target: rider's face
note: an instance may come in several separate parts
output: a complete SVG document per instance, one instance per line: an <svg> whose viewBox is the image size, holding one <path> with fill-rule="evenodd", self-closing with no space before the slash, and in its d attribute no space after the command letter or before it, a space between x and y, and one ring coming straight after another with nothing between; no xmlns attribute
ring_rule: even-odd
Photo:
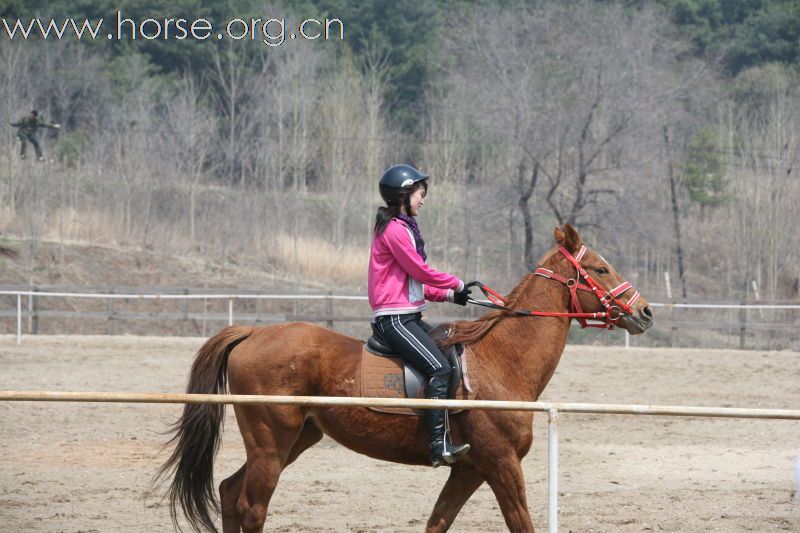
<svg viewBox="0 0 800 533"><path fill-rule="evenodd" d="M418 216L420 208L424 205L424 201L426 194L426 189L424 186L420 186L410 197L410 213L407 213L411 216Z"/></svg>

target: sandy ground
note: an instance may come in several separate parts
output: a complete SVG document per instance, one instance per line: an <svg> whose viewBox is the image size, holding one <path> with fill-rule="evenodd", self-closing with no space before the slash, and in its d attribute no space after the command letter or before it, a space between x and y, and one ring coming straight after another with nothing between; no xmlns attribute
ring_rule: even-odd
<svg viewBox="0 0 800 533"><path fill-rule="evenodd" d="M786 421L578 415L563 414L560 423L560 531L690 531L800 531L800 502L793 501L793 462L800 450L800 422ZM159 454L166 422L176 418L181 406L155 405L22 403L0 402L0 531L170 531L169 511L158 498L145 495L153 472L165 456ZM800 354L792 352L723 351L569 346L543 400L557 401L783 408L800 408ZM326 438L285 471L269 511L267 530L328 532L421 531L448 470L388 464L357 455ZM192 358L204 339L117 337L26 337L18 347L11 336L0 336L0 390L22 389L181 392ZM529 506L539 531L546 531L546 416L536 415L534 448L524 462ZM484 485L466 505L452 530L467 532L504 531L504 522L490 490ZM243 463L244 451L230 408L222 449L215 466L220 480Z"/></svg>

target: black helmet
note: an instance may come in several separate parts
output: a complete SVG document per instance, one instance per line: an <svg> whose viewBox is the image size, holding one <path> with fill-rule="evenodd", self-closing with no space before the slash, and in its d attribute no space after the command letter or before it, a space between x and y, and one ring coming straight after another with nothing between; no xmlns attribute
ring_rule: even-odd
<svg viewBox="0 0 800 533"><path fill-rule="evenodd" d="M430 177L422 173L410 165L400 164L389 167L384 173L379 180L379 188L381 196L388 205L395 205L399 206L404 192L412 190L415 184L422 181L426 180Z"/></svg>

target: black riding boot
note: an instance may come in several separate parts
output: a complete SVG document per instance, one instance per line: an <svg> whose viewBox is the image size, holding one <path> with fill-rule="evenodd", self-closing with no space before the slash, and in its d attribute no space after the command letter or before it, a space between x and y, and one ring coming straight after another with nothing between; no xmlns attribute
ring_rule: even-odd
<svg viewBox="0 0 800 533"><path fill-rule="evenodd" d="M450 444L445 421L447 413L443 410L424 410L424 421L427 428L429 440L430 459L433 467L439 467L446 463L451 464L455 462L458 456L468 452L470 448L470 444L456 445ZM449 385L449 375L433 375L425 386L425 396L430 399L446 399Z"/></svg>

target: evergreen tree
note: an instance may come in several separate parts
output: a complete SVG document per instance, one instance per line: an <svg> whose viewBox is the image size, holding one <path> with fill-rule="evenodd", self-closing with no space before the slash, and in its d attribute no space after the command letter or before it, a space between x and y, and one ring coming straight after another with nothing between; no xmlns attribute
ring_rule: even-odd
<svg viewBox="0 0 800 533"><path fill-rule="evenodd" d="M687 157L681 182L687 191L690 199L694 203L699 205L703 214L706 207L714 207L724 204L726 200L725 168L721 157L717 139L714 133L709 127L700 130L692 139L687 150Z"/></svg>

